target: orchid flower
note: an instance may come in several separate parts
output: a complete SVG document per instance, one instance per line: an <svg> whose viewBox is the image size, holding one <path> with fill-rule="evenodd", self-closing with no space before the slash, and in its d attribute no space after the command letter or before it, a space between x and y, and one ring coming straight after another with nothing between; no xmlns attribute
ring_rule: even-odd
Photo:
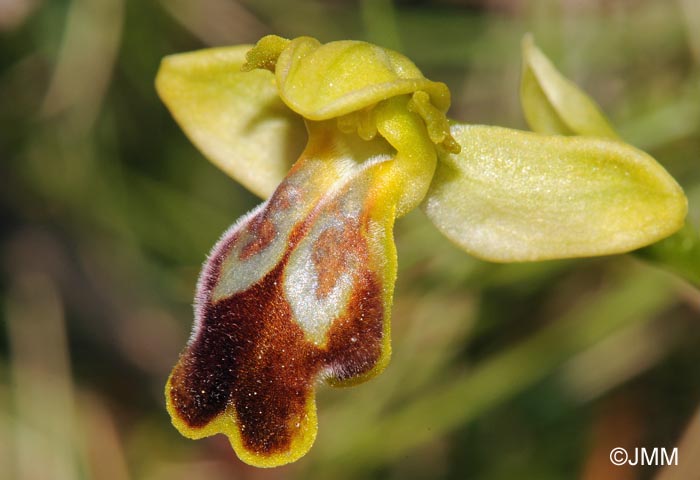
<svg viewBox="0 0 700 480"><path fill-rule="evenodd" d="M204 265L197 285L194 326L188 343L166 385L166 402L175 427L186 437L200 438L224 432L242 461L265 468L295 461L310 449L317 432L315 388L321 381L334 386L356 385L384 370L390 355L390 315L398 262L392 234L395 219L420 206L440 231L470 255L499 263L622 253L655 242L682 227L687 201L676 181L649 155L594 129L579 136L546 135L491 126L462 125L446 118L451 95L445 84L428 80L408 58L396 52L360 41L340 41L323 44L308 36L290 40L267 35L254 46L216 48L165 57L156 80L158 92L184 131L211 161L266 201L231 226L214 246ZM563 122L552 105L562 104L536 78L539 68L525 69L532 118ZM307 143L297 160L295 146L305 138Z"/></svg>

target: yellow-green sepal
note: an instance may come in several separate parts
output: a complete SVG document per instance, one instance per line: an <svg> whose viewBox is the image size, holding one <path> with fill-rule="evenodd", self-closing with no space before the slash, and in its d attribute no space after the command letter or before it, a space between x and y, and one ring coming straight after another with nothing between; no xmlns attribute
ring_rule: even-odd
<svg viewBox="0 0 700 480"><path fill-rule="evenodd" d="M523 111L528 124L533 131L546 134L595 136L613 139L619 138L597 104L576 85L561 74L547 57L537 48L531 35L526 35L522 42L522 53L523 57L520 90L520 98Z"/></svg>
<svg viewBox="0 0 700 480"><path fill-rule="evenodd" d="M303 120L291 111L279 98L273 74L267 70L259 69L248 72L239 71L246 60L245 56L251 45L207 49L164 57L156 79L156 88L161 98L190 139L204 153L207 158L229 175L262 198L268 197L282 180L302 150L306 136Z"/></svg>
<svg viewBox="0 0 700 480"><path fill-rule="evenodd" d="M627 144L602 138L549 136L498 127L455 125L451 129L452 135L461 146L460 154L441 154L431 187L422 207L440 231L466 251L477 257L498 262L527 261L612 254L626 252L652 243L677 231L683 224L687 209L687 199L676 181L649 155Z"/></svg>
<svg viewBox="0 0 700 480"><path fill-rule="evenodd" d="M339 41L322 44L312 37L299 37L291 41L278 57L276 65L276 74L280 96L289 107L307 119L319 121L337 117L372 106L388 98L421 90L427 92L433 105L444 113L450 105L450 93L445 83L429 81L408 58L394 51L361 41Z"/></svg>

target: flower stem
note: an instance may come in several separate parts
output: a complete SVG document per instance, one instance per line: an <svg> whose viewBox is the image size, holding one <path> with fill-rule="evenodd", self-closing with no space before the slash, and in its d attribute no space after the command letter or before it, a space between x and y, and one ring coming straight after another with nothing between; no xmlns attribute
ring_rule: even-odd
<svg viewBox="0 0 700 480"><path fill-rule="evenodd" d="M673 272L689 282L696 287L700 288L700 234L694 226L687 222L683 228L673 235L647 247L638 250L633 253L640 258L659 265Z"/></svg>

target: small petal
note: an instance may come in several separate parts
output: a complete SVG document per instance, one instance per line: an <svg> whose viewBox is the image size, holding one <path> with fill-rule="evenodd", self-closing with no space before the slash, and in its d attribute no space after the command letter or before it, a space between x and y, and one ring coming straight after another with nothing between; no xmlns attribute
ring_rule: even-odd
<svg viewBox="0 0 700 480"><path fill-rule="evenodd" d="M407 96L399 96L383 102L376 108L376 127L382 138L386 140L395 151L393 161L383 164L382 187L387 202L396 205L395 216L400 217L417 207L428 192L435 171L437 160L437 152L434 143L430 140L426 124L421 117L410 112L407 107L410 102ZM454 141L451 136L447 135L450 140Z"/></svg>
<svg viewBox="0 0 700 480"><path fill-rule="evenodd" d="M523 59L520 92L521 103L528 124L533 131L547 134L596 136L614 139L619 138L597 105L577 86L563 76L537 47L531 35L526 35L522 43Z"/></svg>
<svg viewBox="0 0 700 480"><path fill-rule="evenodd" d="M526 261L622 253L652 243L673 233L681 227L687 210L687 200L681 189L669 174L650 156L624 143L599 138L548 136L496 127L453 125L452 134L462 147L461 154L441 155L431 188L423 205L428 216L445 235L472 255L492 261Z"/></svg>
<svg viewBox="0 0 700 480"><path fill-rule="evenodd" d="M162 62L156 81L158 93L177 121L193 142L212 162L257 195L267 199L281 181L302 150L306 135L303 120L296 115L279 99L273 73L260 69L248 72L240 72L250 45L209 49L168 56Z"/></svg>
<svg viewBox="0 0 700 480"><path fill-rule="evenodd" d="M313 125L309 146L270 199L226 231L206 262L197 289L195 326L189 344L173 371L166 387L167 406L174 423L183 435L194 439L225 432L239 457L252 465L270 467L292 462L307 453L316 435L315 387L320 379L337 386L358 383L379 373L387 364L390 352L389 317L397 264L391 231L396 207L384 197L383 165L391 162L391 150L384 141L368 142L333 132L334 122L328 122L333 128Z"/></svg>

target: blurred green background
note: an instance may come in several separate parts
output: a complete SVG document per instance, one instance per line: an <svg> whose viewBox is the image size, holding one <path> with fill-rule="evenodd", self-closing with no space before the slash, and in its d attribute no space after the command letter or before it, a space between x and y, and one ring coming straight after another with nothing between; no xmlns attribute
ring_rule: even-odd
<svg viewBox="0 0 700 480"><path fill-rule="evenodd" d="M448 243L418 211L399 221L395 230L400 262L393 320L394 357L388 369L376 379L352 389L319 388L319 434L311 453L295 464L272 470L257 470L239 462L222 436L194 442L183 438L172 427L163 405L163 384L189 334L194 284L206 253L226 227L259 201L207 162L181 132L154 93L153 80L162 56L212 45L251 43L269 32L284 36L313 35L324 41L347 38L364 39L404 52L432 79L446 81L453 92L452 118L525 129L518 102L519 40L529 30L557 66L598 100L626 140L653 154L684 186L690 201L690 224L700 225L700 3L695 0L564 0L321 1L241 0L0 0L0 313L0 478L5 479L410 479L699 479L700 471L700 291L683 280L631 255L514 265L497 265L474 260ZM679 465L665 469L649 466L613 466L607 458L612 447L672 448L680 444Z"/></svg>

